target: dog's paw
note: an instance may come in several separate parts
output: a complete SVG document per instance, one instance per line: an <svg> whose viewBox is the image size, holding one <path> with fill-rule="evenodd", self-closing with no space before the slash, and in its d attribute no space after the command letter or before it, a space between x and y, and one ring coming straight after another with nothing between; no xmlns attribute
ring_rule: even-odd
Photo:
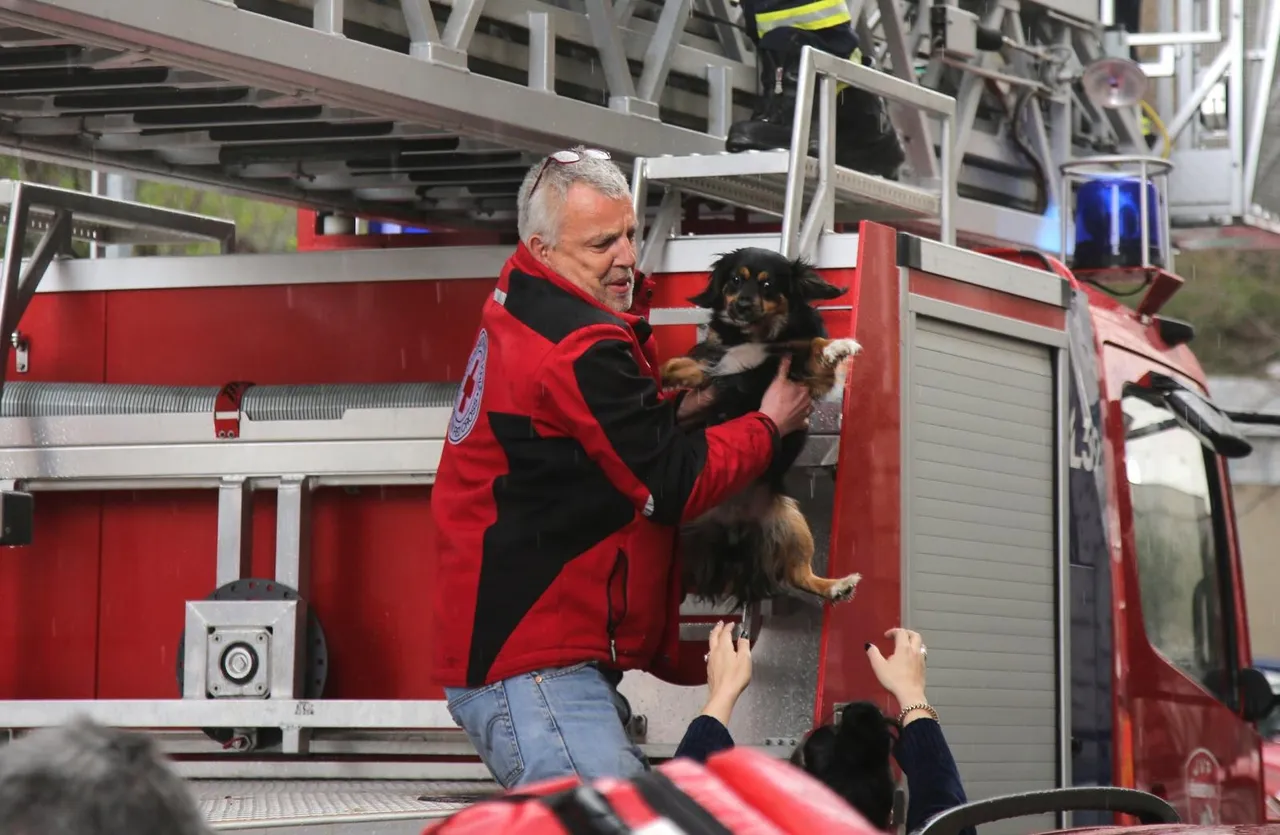
<svg viewBox="0 0 1280 835"><path fill-rule="evenodd" d="M843 578L833 585L830 592L830 599L834 602L840 602L849 600L853 597L857 586L861 579L860 573L854 573Z"/></svg>
<svg viewBox="0 0 1280 835"><path fill-rule="evenodd" d="M678 357L670 360L662 366L661 375L664 388L698 388L705 382L705 375L699 363L694 359L687 357Z"/></svg>
<svg viewBox="0 0 1280 835"><path fill-rule="evenodd" d="M846 338L831 340L823 347L821 356L823 363L829 366L834 366L856 355L861 349L860 345L855 339Z"/></svg>

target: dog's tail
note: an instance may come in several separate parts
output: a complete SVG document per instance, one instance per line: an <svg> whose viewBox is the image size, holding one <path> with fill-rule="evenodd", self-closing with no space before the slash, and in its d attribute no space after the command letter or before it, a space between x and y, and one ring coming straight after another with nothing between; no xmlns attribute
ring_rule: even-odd
<svg viewBox="0 0 1280 835"><path fill-rule="evenodd" d="M766 545L759 520L716 520L704 518L684 526L681 531L680 543L685 585L699 600L706 602L730 602L733 608L766 600L780 593L782 589L772 574L772 559L766 559Z"/></svg>

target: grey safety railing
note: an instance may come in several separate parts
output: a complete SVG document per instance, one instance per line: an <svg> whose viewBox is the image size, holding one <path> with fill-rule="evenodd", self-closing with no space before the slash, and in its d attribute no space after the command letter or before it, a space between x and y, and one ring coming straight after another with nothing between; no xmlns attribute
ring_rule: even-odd
<svg viewBox="0 0 1280 835"><path fill-rule="evenodd" d="M666 236L678 222L683 191L782 216L781 252L790 258L813 251L822 232L834 231L837 205L877 205L899 210L907 217L937 217L941 242L955 245L954 210L956 196L955 131L956 105L953 97L805 46L802 51L797 84L795 114L789 148L773 151L637 158L632 183L638 224L637 237L642 240L641 269L653 270ZM915 184L901 183L861 172L837 168L835 109L841 84L857 87L893 103L925 112L940 120L939 159ZM650 184L665 183L668 190L652 223L652 235L643 235ZM817 160L810 158L809 145L815 99L817 106ZM705 184L723 179L726 184L710 188ZM761 176L783 179L783 183L761 180Z"/></svg>
<svg viewBox="0 0 1280 835"><path fill-rule="evenodd" d="M787 173L787 187L783 221L783 252L799 252L812 248L820 233L834 229L835 189L835 113L838 84L844 83L880 96L889 101L922 110L940 118L939 165L940 177L934 182L940 197L939 216L940 238L943 243L955 245L954 206L956 192L953 139L957 106L954 98L807 46L803 48L798 79L791 145L791 163ZM818 181L810 212L802 224L800 218L803 209L810 126L810 118L816 96L818 107Z"/></svg>

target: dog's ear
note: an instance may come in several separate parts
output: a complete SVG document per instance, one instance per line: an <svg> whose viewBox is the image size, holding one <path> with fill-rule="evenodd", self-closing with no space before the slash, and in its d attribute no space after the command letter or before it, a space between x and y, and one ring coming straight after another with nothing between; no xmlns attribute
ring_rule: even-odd
<svg viewBox="0 0 1280 835"><path fill-rule="evenodd" d="M791 262L791 268L795 286L800 296L807 301L828 300L838 298L847 292L848 288L838 287L829 283L822 278L810 263L802 259L797 259Z"/></svg>
<svg viewBox="0 0 1280 835"><path fill-rule="evenodd" d="M721 306L723 287L734 266L736 259L736 253L726 253L719 256L712 265L708 284L702 292L688 299L689 302L701 308L712 309L717 309Z"/></svg>

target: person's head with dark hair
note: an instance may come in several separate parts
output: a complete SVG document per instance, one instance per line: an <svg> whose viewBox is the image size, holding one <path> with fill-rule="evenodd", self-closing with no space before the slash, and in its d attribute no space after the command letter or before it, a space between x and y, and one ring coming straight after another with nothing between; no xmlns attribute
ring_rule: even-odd
<svg viewBox="0 0 1280 835"><path fill-rule="evenodd" d="M810 733L797 747L790 761L824 783L856 809L873 825L882 830L888 830L892 824L895 785L890 763L894 724L875 705L868 702L858 702L844 706L838 723L821 726Z"/></svg>
<svg viewBox="0 0 1280 835"><path fill-rule="evenodd" d="M206 835L209 831L184 781L171 769L151 739L145 735L104 727L80 718L64 726L37 731L0 749L0 835Z"/></svg>

